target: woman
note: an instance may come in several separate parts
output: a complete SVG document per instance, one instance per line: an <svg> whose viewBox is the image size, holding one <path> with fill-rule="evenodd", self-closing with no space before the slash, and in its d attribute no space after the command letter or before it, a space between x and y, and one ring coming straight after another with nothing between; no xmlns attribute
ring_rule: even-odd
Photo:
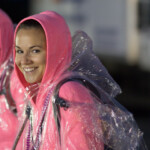
<svg viewBox="0 0 150 150"><path fill-rule="evenodd" d="M100 127L100 120L97 114L91 116L91 112L95 109L91 96L89 92L85 87L78 83L73 81L65 83L60 89L59 96L71 103L70 104L70 108L66 110L67 109L60 108L61 118L59 132L57 129L57 124L55 121L52 104L53 96L53 92L58 81L62 78L63 74L70 74L67 69L71 61L71 50L72 52L71 43L71 37L70 32L67 25L62 17L58 14L54 12L50 11L47 11L28 17L24 19L17 25L15 33L15 50L14 52L15 70L19 79L21 83L27 91L26 94L26 104L24 108L23 117L26 118L25 114L28 107L31 108L29 116L23 132L19 141L17 145L17 150L20 145L22 149L30 149L51 150L55 149L56 150L89 150L94 149L99 150L103 150L102 138L101 133L101 128L97 131L93 131L95 122L92 122L91 119L96 119ZM81 118L86 117L87 119ZM86 105L86 107L82 106Z"/></svg>
<svg viewBox="0 0 150 150"><path fill-rule="evenodd" d="M99 63L95 55L86 49L92 49L91 45L86 46L82 43L91 42L85 36L81 37L80 41L77 41L74 47L78 49L72 57L72 43L69 29L63 17L56 13L51 11L47 11L28 17L24 19L17 25L15 33L15 47L14 51L15 71L20 83L26 91L25 93L24 108L22 113L21 122L23 125L12 149L22 149L31 150L35 149L42 150L106 150L122 150L131 149L136 150L139 146L142 135L135 122L131 114L117 102L116 102L114 98L120 90L118 86L109 75L103 65ZM65 106L64 108L57 105L57 98L59 98L61 106ZM74 41L79 38L75 36ZM63 84L59 87L58 85L63 82ZM96 82L100 81L97 87ZM65 79L70 79L65 82L64 81ZM71 60L72 58L76 61ZM88 67L89 64L90 70Z"/></svg>

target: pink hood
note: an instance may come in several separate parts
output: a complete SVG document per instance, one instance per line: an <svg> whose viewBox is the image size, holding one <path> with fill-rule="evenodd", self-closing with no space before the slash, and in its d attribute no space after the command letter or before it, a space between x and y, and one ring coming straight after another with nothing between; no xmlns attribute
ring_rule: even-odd
<svg viewBox="0 0 150 150"><path fill-rule="evenodd" d="M5 12L0 9L0 65L4 63L10 56L12 52L13 44L13 24L11 20Z"/></svg>
<svg viewBox="0 0 150 150"><path fill-rule="evenodd" d="M42 80L41 84L45 84L48 80L51 83L59 77L65 66L69 64L71 60L71 37L70 32L66 23L65 24L65 20L58 14L54 12L50 11L45 11L45 12L28 17L24 19L17 25L15 33L15 35L18 28L18 27L21 23L27 20L33 19L40 23L43 28L45 32L47 45L47 51L46 66L45 73ZM28 86L28 84L25 80L23 76L23 75L15 64L15 70L17 73L18 77L20 80L20 81L24 87ZM14 52L14 57L15 55L15 50Z"/></svg>

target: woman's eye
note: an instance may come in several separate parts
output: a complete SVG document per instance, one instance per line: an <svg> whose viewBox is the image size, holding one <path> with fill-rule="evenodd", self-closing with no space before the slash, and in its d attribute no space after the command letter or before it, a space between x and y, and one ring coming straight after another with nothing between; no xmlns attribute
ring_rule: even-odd
<svg viewBox="0 0 150 150"><path fill-rule="evenodd" d="M24 52L21 50L16 50L16 53L21 54Z"/></svg>
<svg viewBox="0 0 150 150"><path fill-rule="evenodd" d="M36 49L31 51L34 53L39 53L40 51L41 50Z"/></svg>

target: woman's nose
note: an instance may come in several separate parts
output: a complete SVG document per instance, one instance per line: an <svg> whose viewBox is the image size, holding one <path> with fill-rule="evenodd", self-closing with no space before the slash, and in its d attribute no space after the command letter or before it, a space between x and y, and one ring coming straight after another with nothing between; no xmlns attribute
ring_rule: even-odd
<svg viewBox="0 0 150 150"><path fill-rule="evenodd" d="M28 54L24 54L21 58L21 64L25 65L26 64L30 64L32 61L29 55Z"/></svg>

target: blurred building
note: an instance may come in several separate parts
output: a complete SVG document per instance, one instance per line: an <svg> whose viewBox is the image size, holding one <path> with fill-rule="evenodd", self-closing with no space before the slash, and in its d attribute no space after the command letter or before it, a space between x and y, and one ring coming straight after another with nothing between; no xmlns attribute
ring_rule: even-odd
<svg viewBox="0 0 150 150"><path fill-rule="evenodd" d="M30 13L36 13L40 11L47 10L53 10L58 12L64 16L68 23L73 34L76 30L80 29L86 31L90 35L94 42L94 49L96 53L100 55L109 56L122 61L126 63L133 64L137 64L143 68L150 71L150 63L149 59L150 55L150 45L148 41L150 37L149 28L150 21L149 17L150 13L150 1L148 0L89 0L41 0L30 0Z"/></svg>
<svg viewBox="0 0 150 150"><path fill-rule="evenodd" d="M99 54L114 57L116 57L125 61L129 61L129 63L133 63L138 61L139 53L139 34L137 30L137 10L136 8L137 4L137 0L110 0L73 0L42 0L42 4L40 0L32 0L30 9L32 14L41 11L49 9L54 10L62 14L65 18L70 26L72 33L79 29L86 31L92 38L94 42L94 49L98 55Z"/></svg>

